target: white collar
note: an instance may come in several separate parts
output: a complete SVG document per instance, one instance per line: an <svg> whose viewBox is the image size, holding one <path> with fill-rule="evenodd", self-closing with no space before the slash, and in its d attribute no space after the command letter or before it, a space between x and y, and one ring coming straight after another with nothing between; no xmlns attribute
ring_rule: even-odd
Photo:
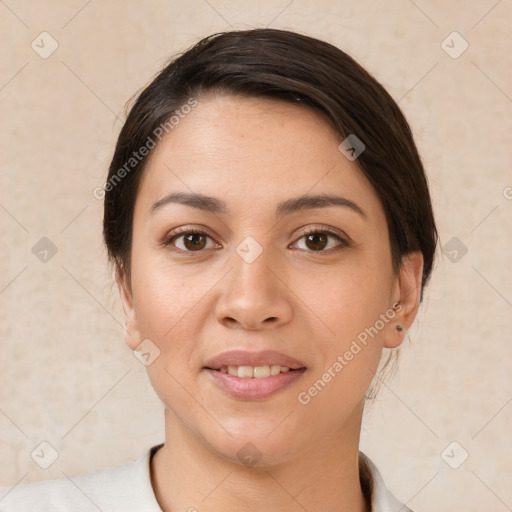
<svg viewBox="0 0 512 512"><path fill-rule="evenodd" d="M413 512L406 505L397 500L397 499L385 485L383 478L375 464L363 453L359 452L360 473L362 478L369 474L369 481L366 482L370 489L371 501L371 512Z"/></svg>

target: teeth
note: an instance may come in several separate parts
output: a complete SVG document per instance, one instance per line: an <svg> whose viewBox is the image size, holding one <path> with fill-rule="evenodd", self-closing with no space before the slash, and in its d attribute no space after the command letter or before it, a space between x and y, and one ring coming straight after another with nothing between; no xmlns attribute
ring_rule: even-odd
<svg viewBox="0 0 512 512"><path fill-rule="evenodd" d="M220 368L221 373L225 373L242 378L261 378L278 375L280 373L285 373L291 370L287 367L278 365L264 365L262 366L253 367L251 366L232 366L224 367Z"/></svg>
<svg viewBox="0 0 512 512"><path fill-rule="evenodd" d="M253 367L249 366L239 366L238 369L238 377L246 378L253 377L253 373L254 371Z"/></svg>
<svg viewBox="0 0 512 512"><path fill-rule="evenodd" d="M281 371L281 366L279 365L271 365L270 368L270 375L274 376L275 375L279 374Z"/></svg>
<svg viewBox="0 0 512 512"><path fill-rule="evenodd" d="M269 377L271 374L271 370L270 366L266 365L267 366L262 366L254 367L254 369L253 374L254 378L258 378Z"/></svg>

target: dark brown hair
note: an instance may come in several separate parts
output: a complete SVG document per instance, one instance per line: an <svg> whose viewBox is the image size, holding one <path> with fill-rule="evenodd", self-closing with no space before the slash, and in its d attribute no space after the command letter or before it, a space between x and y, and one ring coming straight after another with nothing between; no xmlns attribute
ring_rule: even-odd
<svg viewBox="0 0 512 512"><path fill-rule="evenodd" d="M422 291L431 274L437 241L437 234L425 172L408 124L397 104L376 79L344 52L331 44L290 31L274 29L254 29L245 31L232 31L210 35L170 62L140 94L134 103L119 136L109 171L105 192L103 233L109 256L118 271L130 281L130 259L134 205L138 187L147 157L141 155L139 149L154 147L162 126L170 127L169 120L177 116L186 105L205 94L218 93L274 98L307 106L321 112L339 134L341 143L348 135L355 135L366 147L357 159L357 163L378 194L387 218L393 266L397 272L404 255L419 249L424 257Z"/></svg>

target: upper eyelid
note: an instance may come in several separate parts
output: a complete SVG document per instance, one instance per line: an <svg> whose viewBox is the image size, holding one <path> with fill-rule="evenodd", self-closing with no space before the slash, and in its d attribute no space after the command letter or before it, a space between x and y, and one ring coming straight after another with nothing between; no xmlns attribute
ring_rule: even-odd
<svg viewBox="0 0 512 512"><path fill-rule="evenodd" d="M189 227L185 226L176 228L173 232L165 236L166 239L171 239L180 235L192 233L204 234L211 237L211 238L215 238L214 235L211 235L207 227L202 226L198 227ZM313 232L325 232L331 235L335 236L350 238L350 237L343 232L339 233L337 229L325 225L309 226L309 225L302 228L303 232L298 234L300 234L300 236L304 236Z"/></svg>
<svg viewBox="0 0 512 512"><path fill-rule="evenodd" d="M217 244L220 244L215 239L215 237L210 234L206 228L196 228L186 227L184 228L176 228L176 230L169 234L164 236L162 242L163 245L171 245L171 242L182 236L192 233L193 234L198 234L205 235Z"/></svg>
<svg viewBox="0 0 512 512"><path fill-rule="evenodd" d="M301 236L304 236L308 234L317 232L324 233L342 238L351 238L341 230L325 225L319 225L315 226L308 226L304 227Z"/></svg>
<svg viewBox="0 0 512 512"><path fill-rule="evenodd" d="M212 238L216 238L211 234L209 229L203 226L195 227L189 226L180 227L176 228L171 232L164 235L164 240L170 240L173 238L190 233L204 234Z"/></svg>

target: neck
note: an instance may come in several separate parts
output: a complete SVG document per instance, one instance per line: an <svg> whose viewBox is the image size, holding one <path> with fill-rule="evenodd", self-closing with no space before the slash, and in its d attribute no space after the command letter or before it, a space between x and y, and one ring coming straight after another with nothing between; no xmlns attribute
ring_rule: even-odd
<svg viewBox="0 0 512 512"><path fill-rule="evenodd" d="M286 462L270 466L255 466L249 468L219 455L177 421L173 415L166 410L166 443L154 455L151 465L151 477L157 500L164 512L173 512L179 510L209 512L227 510L296 512L302 510L313 512L317 510L339 512L371 512L362 491L359 476L358 452L360 421L348 432L344 430L324 439Z"/></svg>

